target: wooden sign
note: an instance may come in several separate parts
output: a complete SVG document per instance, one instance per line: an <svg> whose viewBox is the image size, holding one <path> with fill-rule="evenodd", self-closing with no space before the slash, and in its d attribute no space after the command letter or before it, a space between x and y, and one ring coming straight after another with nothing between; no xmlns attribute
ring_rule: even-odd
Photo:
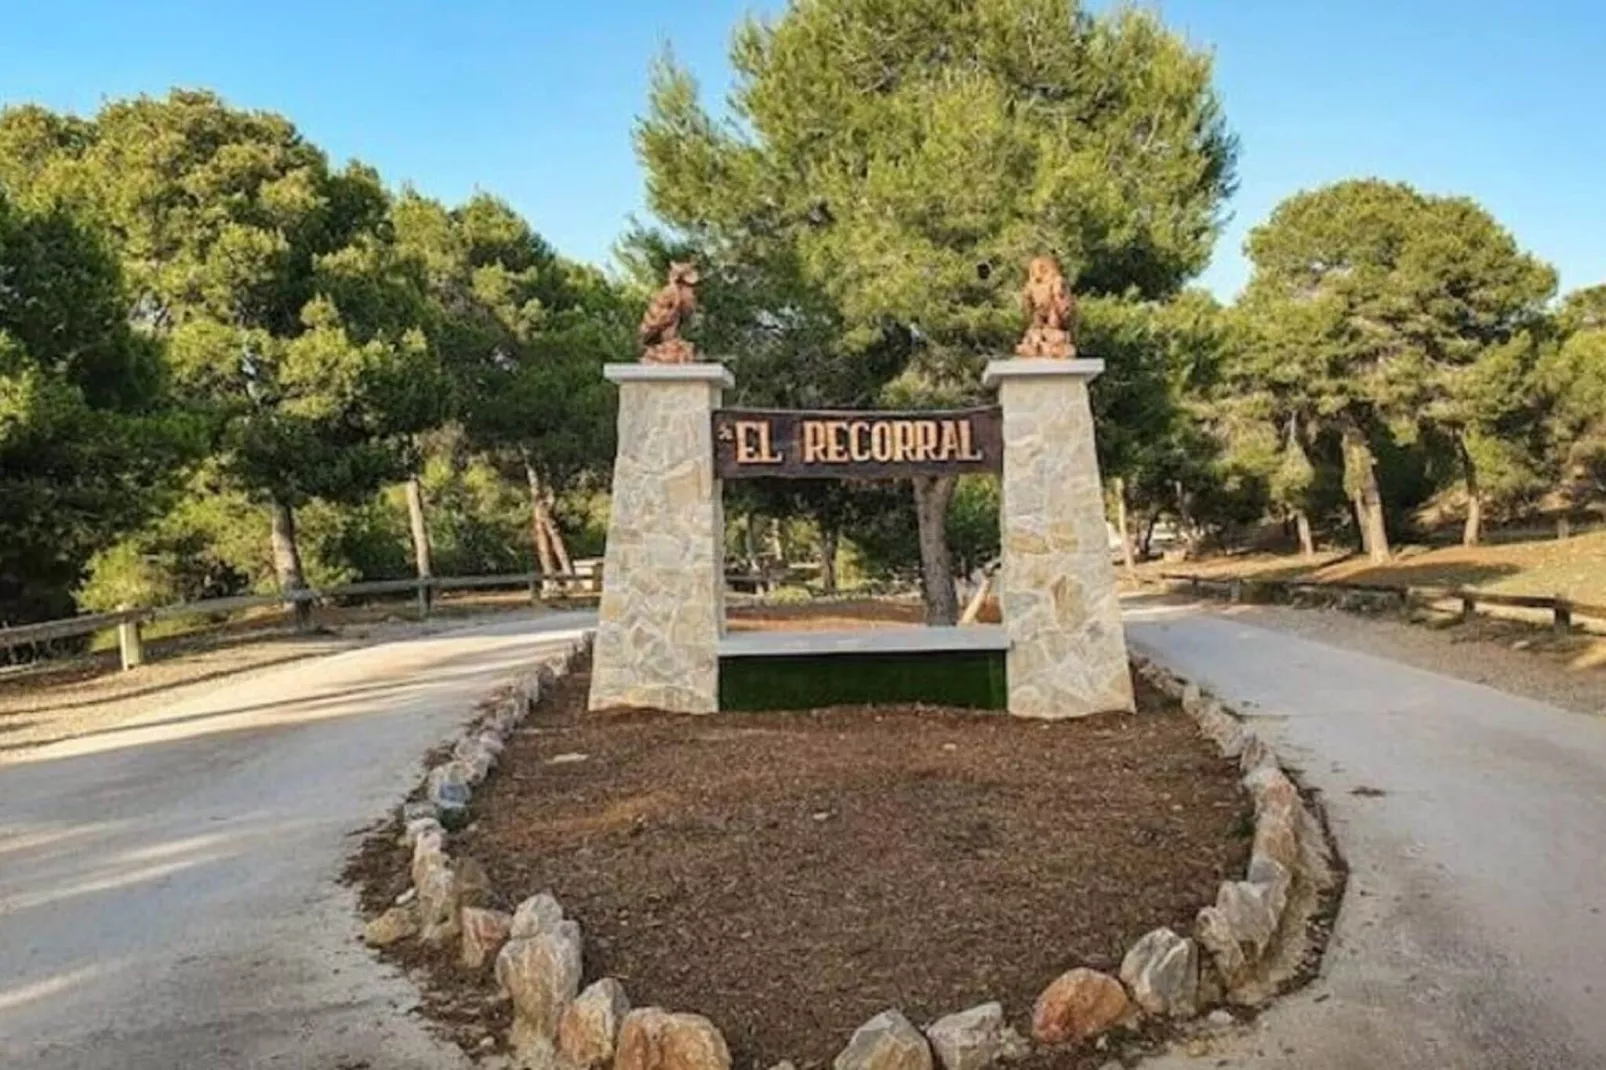
<svg viewBox="0 0 1606 1070"><path fill-rule="evenodd" d="M1001 412L996 406L954 411L883 412L722 409L712 413L717 474L723 479L762 478L820 478L891 479L915 476L1001 471L1002 464Z"/></svg>

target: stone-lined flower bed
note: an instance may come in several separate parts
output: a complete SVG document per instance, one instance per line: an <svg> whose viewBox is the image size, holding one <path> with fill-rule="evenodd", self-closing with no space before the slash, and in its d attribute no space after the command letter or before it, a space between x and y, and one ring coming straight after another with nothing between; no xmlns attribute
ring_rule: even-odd
<svg viewBox="0 0 1606 1070"><path fill-rule="evenodd" d="M1142 936L1124 953L1117 976L1087 968L1070 969L1044 988L1033 1006L1029 1041L1010 1028L1002 1002L987 1002L918 1028L899 1009L888 1009L858 1027L832 1062L835 1070L973 1070L1009 1061L1054 1059L1054 1052L1103 1042L1105 1035L1144 1021L1189 1019L1222 1004L1257 1005L1293 981L1312 956L1320 912L1335 887L1334 865L1324 830L1266 744L1224 706L1153 663L1137 659L1135 669L1155 689L1175 699L1224 756L1237 761L1254 806L1253 845L1244 878L1222 882L1214 903L1200 910L1187 936L1161 927ZM705 1016L650 1007L632 1009L621 981L605 977L582 989L581 926L545 891L522 900L510 914L492 909L489 882L477 863L448 854L449 829L459 827L473 791L495 765L508 736L552 683L557 666L545 666L519 683L511 699L470 730L426 777L425 798L404 807L404 838L411 847L411 887L365 929L365 939L376 946L414 939L441 949L456 946L458 961L470 971L494 960L495 982L512 1013L506 1044L516 1065L577 1070L729 1070L732 1059L721 1032Z"/></svg>
<svg viewBox="0 0 1606 1070"><path fill-rule="evenodd" d="M471 858L454 863L446 850L448 830L463 826L474 789L487 778L505 747L508 736L528 716L543 695L588 649L589 637L541 663L516 681L505 699L474 721L445 757L427 771L420 798L403 804L400 815L403 841L412 850L411 885L390 908L366 924L362 937L370 946L386 947L413 937L438 946L462 937L462 963L468 968L478 968L504 944L511 934L514 918L482 906L489 898L489 884L481 868Z"/></svg>

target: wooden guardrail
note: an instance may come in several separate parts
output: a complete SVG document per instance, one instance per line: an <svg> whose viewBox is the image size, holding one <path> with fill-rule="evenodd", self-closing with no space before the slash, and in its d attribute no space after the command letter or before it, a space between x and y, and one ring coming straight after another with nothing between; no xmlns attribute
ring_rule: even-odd
<svg viewBox="0 0 1606 1070"><path fill-rule="evenodd" d="M1240 576L1214 576L1186 573L1161 573L1161 580L1174 583L1186 583L1193 592L1202 593L1207 589L1224 588L1230 602L1267 600L1257 596L1263 593L1285 596L1285 600L1300 592L1318 592L1341 595L1347 592L1396 600L1403 609L1443 602L1459 602L1462 620L1470 619L1480 606L1534 609L1550 613L1554 630L1561 635L1571 631L1576 615L1606 622L1606 606L1577 602L1562 595L1546 596L1507 594L1460 587L1397 585L1266 579Z"/></svg>
<svg viewBox="0 0 1606 1070"><path fill-rule="evenodd" d="M284 607L293 614L298 631L311 629L313 605L337 600L413 593L421 620L429 617L436 594L443 592L527 587L532 605L555 591L563 597L600 595L603 575L600 563L588 571L561 573L527 573L366 581L322 588L308 588L273 594L232 596L156 607L134 608L12 627L0 627L0 652L117 628L121 663L124 671L144 664L142 625L152 622L182 617L224 615L257 608ZM733 587L745 585L759 591L783 577L766 573L729 573L726 578Z"/></svg>
<svg viewBox="0 0 1606 1070"><path fill-rule="evenodd" d="M248 609L282 606L294 614L297 630L310 630L312 605L344 599L414 593L421 618L428 619L437 592L528 587L532 604L555 590L565 596L600 593L602 576L600 567L587 572L544 574L539 572L461 577L438 577L359 582L322 588L306 588L271 594L234 596L156 607L134 608L25 625L0 628L0 652L117 628L122 667L127 671L143 663L142 625L154 621L191 616L212 616L239 612Z"/></svg>

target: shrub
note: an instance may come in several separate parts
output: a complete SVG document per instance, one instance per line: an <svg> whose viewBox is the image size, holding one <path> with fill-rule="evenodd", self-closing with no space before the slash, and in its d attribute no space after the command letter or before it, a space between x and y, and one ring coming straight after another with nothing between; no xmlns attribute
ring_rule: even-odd
<svg viewBox="0 0 1606 1070"><path fill-rule="evenodd" d="M766 597L765 601L774 605L794 605L805 604L813 600L813 596L807 588L799 585L788 585L777 588Z"/></svg>
<svg viewBox="0 0 1606 1070"><path fill-rule="evenodd" d="M79 608L92 612L109 612L124 606L135 607L159 606L180 600L180 583L175 555L170 552L153 551L139 536L121 541L95 554L89 562L88 577L76 593Z"/></svg>

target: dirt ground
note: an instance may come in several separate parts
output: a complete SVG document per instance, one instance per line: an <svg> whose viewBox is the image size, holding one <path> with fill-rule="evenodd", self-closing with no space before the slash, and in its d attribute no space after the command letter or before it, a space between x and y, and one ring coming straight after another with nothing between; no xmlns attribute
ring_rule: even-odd
<svg viewBox="0 0 1606 1070"><path fill-rule="evenodd" d="M766 605L753 602L727 606L727 631L779 630L832 630L862 628L923 626L924 621L923 607L917 599L900 600L880 599L853 599L784 605Z"/></svg>
<svg viewBox="0 0 1606 1070"><path fill-rule="evenodd" d="M1297 556L1260 553L1228 555L1178 564L1150 563L1141 567L1145 575L1166 572L1255 576L1265 579L1288 579L1375 584L1433 586L1463 586L1503 593L1545 596L1562 595L1580 602L1606 606L1606 529L1559 540L1548 538L1471 547L1401 547L1392 561L1378 566L1361 555L1329 551L1308 562Z"/></svg>
<svg viewBox="0 0 1606 1070"><path fill-rule="evenodd" d="M1114 971L1125 948L1156 925L1186 929L1223 879L1243 872L1252 822L1232 765L1218 758L1185 717L1154 693L1142 693L1140 714L1047 724L938 708L857 708L696 718L661 714L583 715L589 675L582 670L563 682L513 739L497 771L475 797L472 824L453 838L453 851L483 863L505 909L535 891L551 890L584 927L586 978L620 977L634 1004L698 1011L720 1025L742 1070L790 1058L806 1069L827 1063L861 1022L893 1005L920 1023L995 998L1023 1030L1036 994L1059 973L1078 964ZM486 999L491 986L415 945L395 956L418 976L434 977L428 1011L472 1051L505 1024L507 1007ZM372 839L353 865L367 911L378 912L406 887L406 854L389 830ZM1065 1068L1101 1065L1107 1052L1059 1053L1036 1062Z"/></svg>

